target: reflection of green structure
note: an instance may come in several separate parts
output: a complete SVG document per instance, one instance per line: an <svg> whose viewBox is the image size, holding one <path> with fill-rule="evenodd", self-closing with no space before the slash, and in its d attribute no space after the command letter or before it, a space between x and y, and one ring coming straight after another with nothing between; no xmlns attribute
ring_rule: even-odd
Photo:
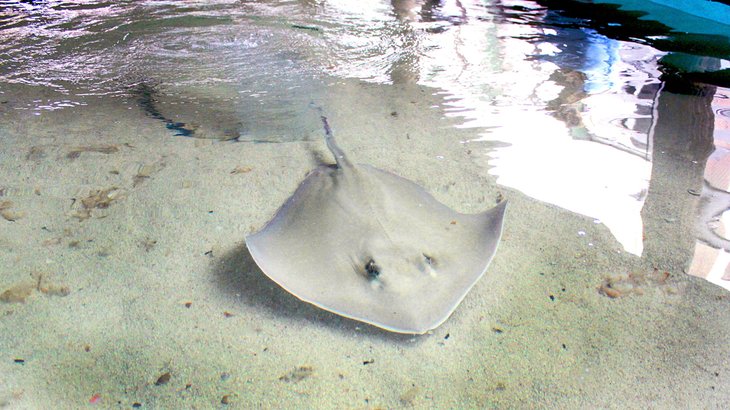
<svg viewBox="0 0 730 410"><path fill-rule="evenodd" d="M563 15L586 18L586 23L599 32L609 37L624 40L644 42L658 49L670 53L661 59L666 74L677 74L687 78L722 86L730 86L730 5L718 1L698 0L579 0L559 3L543 2L550 9L560 9Z"/></svg>
<svg viewBox="0 0 730 410"><path fill-rule="evenodd" d="M691 84L680 79L673 79L666 82L656 99L653 137L652 172L647 196L643 210L645 258L654 266L677 272L687 269L695 248L695 230L699 197L694 193L702 191L706 161L713 149L713 114L711 104L716 87L699 84Z"/></svg>
<svg viewBox="0 0 730 410"><path fill-rule="evenodd" d="M675 52L668 54L659 60L664 67L664 71L669 74L673 72L691 80L728 87L730 87L730 65L722 69L722 60L710 57L705 57L684 53Z"/></svg>
<svg viewBox="0 0 730 410"><path fill-rule="evenodd" d="M658 22L670 28L675 32L690 33L712 36L716 35L728 38L730 27L730 6L721 2L709 0L592 0L596 4L605 4L616 5L622 11L640 13L639 20L649 20Z"/></svg>
<svg viewBox="0 0 730 410"><path fill-rule="evenodd" d="M575 0L563 2L540 1L548 8L547 22L565 31L578 26L583 33L594 33L615 40L646 44L667 53L659 61L662 74L659 90L649 87L640 94L652 95L651 126L646 130L648 155L652 163L650 182L641 214L643 225L643 259L651 266L673 272L686 271L689 263L693 258L697 238L695 234L698 226L705 226L707 221L698 219L697 212L701 199L706 162L714 147L714 116L712 104L717 85L730 87L730 5L706 0L641 1L629 0ZM590 53L592 43L586 40L583 44L586 54Z"/></svg>
<svg viewBox="0 0 730 410"><path fill-rule="evenodd" d="M593 0L594 5L604 4L623 16L620 37L638 39L669 53L660 59L664 84L656 99L653 136L652 172L648 195L642 213L645 236L645 257L654 266L676 271L683 270L692 259L695 240L693 234L696 222L695 214L699 198L685 192L701 191L706 160L713 148L713 115L711 103L715 89L712 85L691 84L696 81L719 85L730 85L730 5L705 0L654 0L648 1L626 0Z"/></svg>
<svg viewBox="0 0 730 410"><path fill-rule="evenodd" d="M725 86L730 85L730 27L730 6L716 1L698 0L653 0L649 1L627 0L596 0L596 3L608 3L620 5L619 9L638 12L644 14L638 19L656 21L668 27L671 31L667 36L650 39L652 45L659 49L672 52L660 60L666 69L703 81ZM726 60L723 68L722 60Z"/></svg>

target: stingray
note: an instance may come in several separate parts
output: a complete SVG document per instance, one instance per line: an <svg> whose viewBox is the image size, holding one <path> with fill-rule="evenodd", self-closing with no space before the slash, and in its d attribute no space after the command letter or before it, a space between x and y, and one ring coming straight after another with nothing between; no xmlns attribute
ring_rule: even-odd
<svg viewBox="0 0 730 410"><path fill-rule="evenodd" d="M368 165L352 163L336 143L326 119L323 115L326 145L336 159L336 165L322 165L312 171L260 232L246 237L246 244L254 260L264 274L297 298L333 313L399 333L422 334L439 326L447 319L486 270L494 255L501 237L506 201L480 214L457 213L439 202L417 184L392 173Z"/></svg>

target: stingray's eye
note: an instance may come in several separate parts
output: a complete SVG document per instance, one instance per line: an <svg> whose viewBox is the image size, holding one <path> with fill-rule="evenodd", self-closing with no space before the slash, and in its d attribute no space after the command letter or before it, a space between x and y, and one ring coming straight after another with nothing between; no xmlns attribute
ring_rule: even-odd
<svg viewBox="0 0 730 410"><path fill-rule="evenodd" d="M366 262L365 267L365 271L367 274L369 278L373 279L377 278L380 274L380 268L376 265L375 261L371 258Z"/></svg>
<svg viewBox="0 0 730 410"><path fill-rule="evenodd" d="M424 258L425 263L430 266L434 266L435 265L435 261L434 258L426 254L422 254Z"/></svg>

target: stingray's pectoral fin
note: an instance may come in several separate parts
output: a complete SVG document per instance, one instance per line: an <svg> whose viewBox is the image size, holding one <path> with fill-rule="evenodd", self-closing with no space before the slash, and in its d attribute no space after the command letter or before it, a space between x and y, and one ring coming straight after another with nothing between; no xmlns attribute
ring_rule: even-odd
<svg viewBox="0 0 730 410"><path fill-rule="evenodd" d="M508 204L508 200L503 200L494 207L480 214L484 218L486 223L484 225L488 232L495 240L495 248L501 237L504 219L506 213L506 209Z"/></svg>

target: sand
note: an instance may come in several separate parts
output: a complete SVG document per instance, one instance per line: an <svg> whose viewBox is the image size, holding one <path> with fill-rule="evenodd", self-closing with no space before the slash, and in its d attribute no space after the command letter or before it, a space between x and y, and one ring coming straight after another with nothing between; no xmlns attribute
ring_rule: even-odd
<svg viewBox="0 0 730 410"><path fill-rule="evenodd" d="M425 87L376 85L345 81L330 85L322 105L343 149L355 160L382 168L418 182L445 204L465 213L491 208L499 194L511 200L503 240L492 265L448 321L429 335L415 336L393 334L319 310L288 295L259 271L245 249L243 236L262 227L320 158L329 158L322 140L268 144L219 142L173 136L160 120L147 116L133 99L85 97L84 105L51 111L24 110L27 101L58 98L27 87L3 88L0 130L0 198L18 218L0 221L0 293L10 291L0 304L0 408L22 409L135 408L632 408L726 408L730 400L730 293L706 281L625 253L605 226L495 184L485 164L493 143L459 143L473 136L474 130L456 130L437 107L443 102ZM608 283L620 293L605 292Z"/></svg>

